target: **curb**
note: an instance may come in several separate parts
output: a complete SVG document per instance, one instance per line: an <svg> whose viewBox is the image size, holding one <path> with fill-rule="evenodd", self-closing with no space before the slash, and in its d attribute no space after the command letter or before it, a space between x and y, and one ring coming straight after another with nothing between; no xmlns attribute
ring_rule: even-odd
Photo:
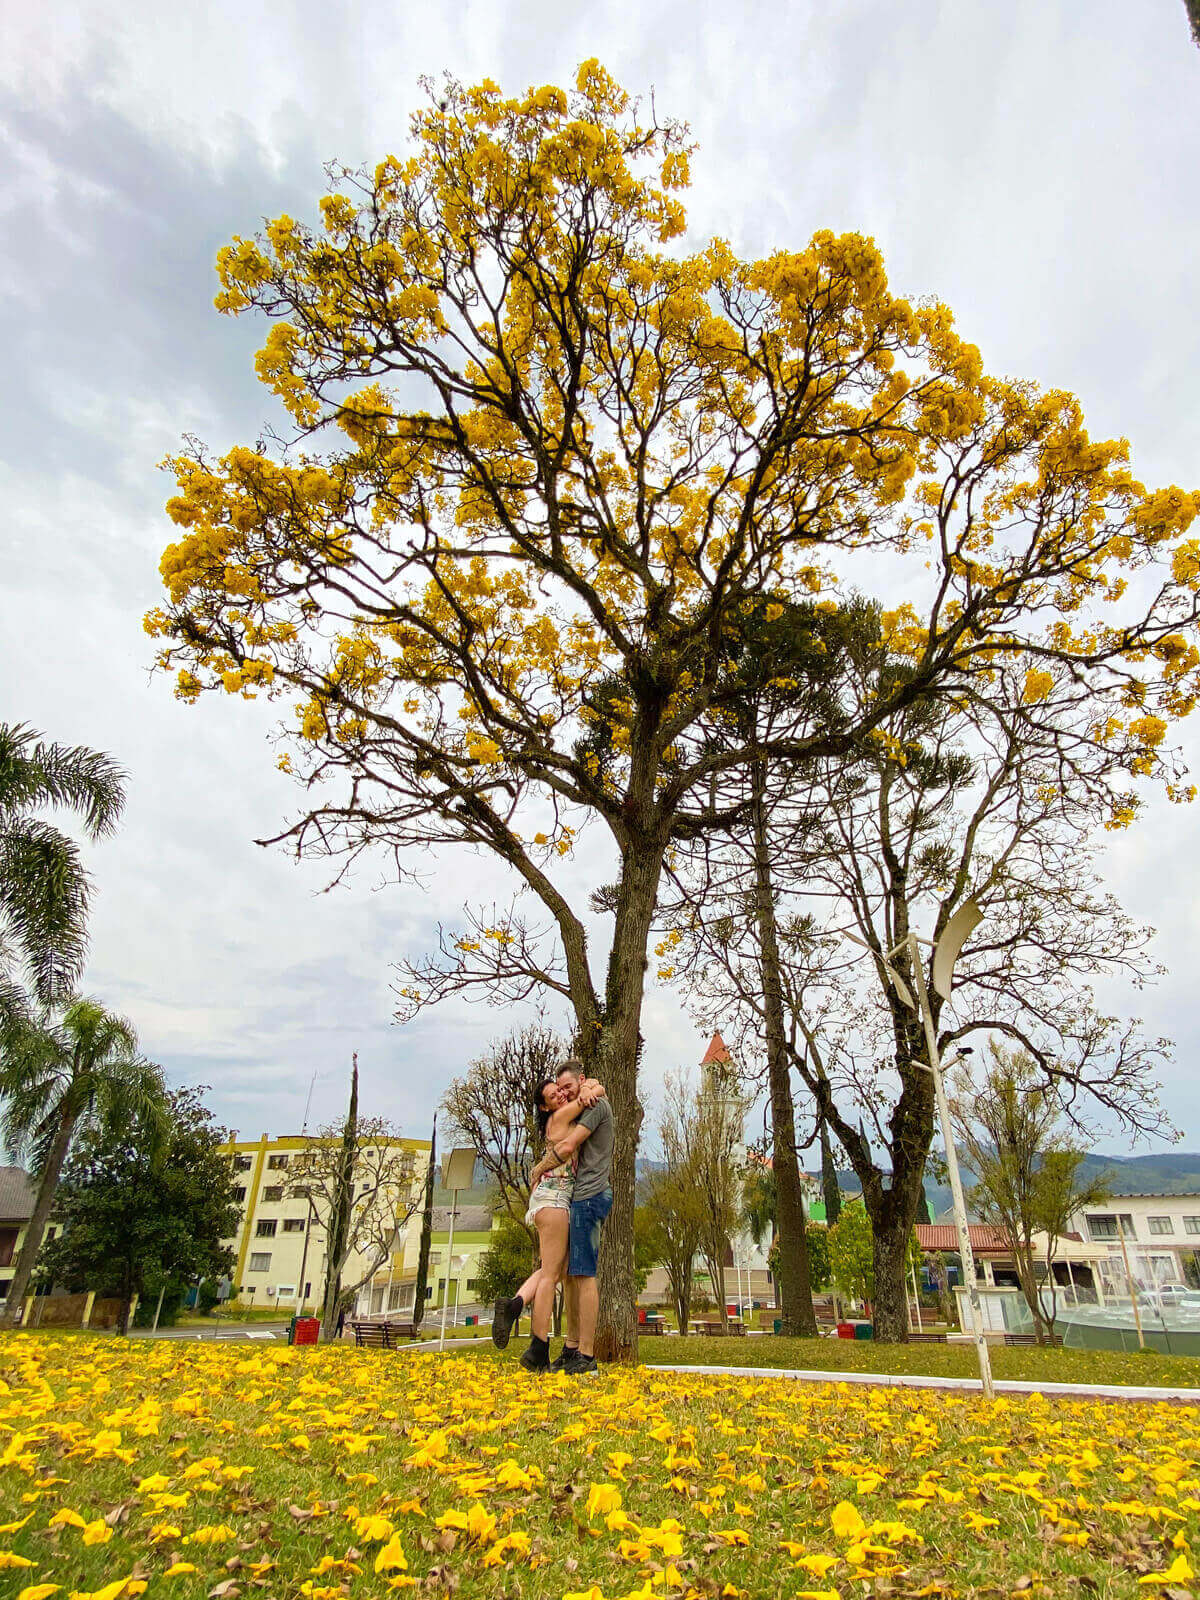
<svg viewBox="0 0 1200 1600"><path fill-rule="evenodd" d="M979 1394L980 1384L978 1379L916 1375L902 1375L741 1366L672 1365L655 1363L647 1369L705 1375L769 1378L824 1384L842 1383L869 1386L886 1386L957 1391ZM1028 1395L1156 1401L1183 1401L1200 1406L1200 1389L1167 1387L1041 1383L1012 1380L995 1380L996 1394Z"/></svg>

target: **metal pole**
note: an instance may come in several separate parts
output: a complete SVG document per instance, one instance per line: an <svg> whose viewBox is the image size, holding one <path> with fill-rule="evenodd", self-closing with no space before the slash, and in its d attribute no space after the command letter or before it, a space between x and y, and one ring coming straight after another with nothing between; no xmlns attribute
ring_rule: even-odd
<svg viewBox="0 0 1200 1600"><path fill-rule="evenodd" d="M450 1216L449 1239L446 1257L446 1272L443 1281L443 1290L439 1339L439 1351L444 1348L447 1302L449 1295L449 1274L453 1251L454 1228L457 1209L457 1200L458 1190L452 1190L452 1204Z"/></svg>
<svg viewBox="0 0 1200 1600"><path fill-rule="evenodd" d="M1132 1276L1121 1217L1117 1214L1118 1232L1134 1318L1139 1348L1144 1350L1145 1346L1144 1335L1137 1298L1137 1293Z"/></svg>
<svg viewBox="0 0 1200 1600"><path fill-rule="evenodd" d="M165 1293L165 1282L160 1291L156 1307L152 1328L152 1332L156 1332L158 1327L161 1310Z"/></svg>
<svg viewBox="0 0 1200 1600"><path fill-rule="evenodd" d="M908 940L912 969L925 1035L929 1065L934 1085L935 1097L945 1146L948 1171L960 1247L960 1258L970 1306L983 1395L990 1400L994 1396L990 1357L983 1325L982 1305L979 1293L973 1253L969 1238L967 1217L949 1109L945 1094L935 1030L926 987L922 958L915 933L909 933Z"/></svg>

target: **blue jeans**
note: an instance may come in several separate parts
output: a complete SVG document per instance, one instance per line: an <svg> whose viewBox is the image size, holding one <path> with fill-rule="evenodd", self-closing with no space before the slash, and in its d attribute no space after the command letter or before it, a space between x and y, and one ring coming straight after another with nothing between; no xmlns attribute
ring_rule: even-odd
<svg viewBox="0 0 1200 1600"><path fill-rule="evenodd" d="M580 1200L573 1200L570 1210L569 1257L568 1272L571 1277L590 1278L596 1275L602 1224L610 1212L614 1198L609 1187L597 1194Z"/></svg>

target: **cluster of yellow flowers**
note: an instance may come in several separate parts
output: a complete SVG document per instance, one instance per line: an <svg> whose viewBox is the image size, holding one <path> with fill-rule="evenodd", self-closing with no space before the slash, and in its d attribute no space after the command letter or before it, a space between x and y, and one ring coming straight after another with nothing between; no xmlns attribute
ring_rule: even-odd
<svg viewBox="0 0 1200 1600"><path fill-rule="evenodd" d="M1002 1399L988 1405L968 1395L615 1368L593 1384L532 1380L513 1363L472 1356L130 1341L16 1335L0 1341L0 1567L18 1574L21 1600L125 1600L146 1591L231 1600L247 1591L328 1600L414 1587L559 1600L734 1600L784 1593L795 1600L845 1600L865 1593L916 1596L1149 1592L1189 1582L1200 1501L1200 1407Z"/></svg>

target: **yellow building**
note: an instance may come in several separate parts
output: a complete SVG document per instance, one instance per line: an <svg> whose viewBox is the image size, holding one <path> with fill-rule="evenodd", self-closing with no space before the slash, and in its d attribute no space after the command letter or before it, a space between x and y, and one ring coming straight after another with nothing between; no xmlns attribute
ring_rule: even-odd
<svg viewBox="0 0 1200 1600"><path fill-rule="evenodd" d="M282 1317L318 1306L323 1292L325 1261L325 1218L316 1214L317 1207L296 1190L296 1175L307 1153L320 1143L306 1135L271 1137L264 1135L256 1141L235 1140L222 1147L231 1160L241 1217L236 1237L230 1241L237 1261L232 1279L238 1305L278 1309ZM401 1217L388 1264L396 1281L415 1281L420 1231L420 1202L430 1145L428 1140L398 1139L388 1144L412 1155L409 1196L416 1206L412 1216L404 1220L405 1203L397 1207ZM370 1270L371 1260L352 1252L343 1272L343 1282L353 1284Z"/></svg>

